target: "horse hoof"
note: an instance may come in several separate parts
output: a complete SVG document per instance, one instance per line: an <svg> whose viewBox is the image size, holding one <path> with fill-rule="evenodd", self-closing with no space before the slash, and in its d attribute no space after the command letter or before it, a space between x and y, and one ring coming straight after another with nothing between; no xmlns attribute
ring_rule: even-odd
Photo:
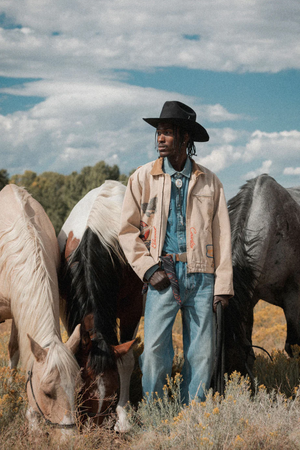
<svg viewBox="0 0 300 450"><path fill-rule="evenodd" d="M118 418L114 427L114 429L116 432L123 433L128 432L131 428L131 426L127 418L126 412L123 407L122 408L119 404L116 409L117 414Z"/></svg>
<svg viewBox="0 0 300 450"><path fill-rule="evenodd" d="M126 420L126 423L122 423L119 421L117 421L114 427L114 431L118 432L119 433L125 433L131 430L131 426Z"/></svg>

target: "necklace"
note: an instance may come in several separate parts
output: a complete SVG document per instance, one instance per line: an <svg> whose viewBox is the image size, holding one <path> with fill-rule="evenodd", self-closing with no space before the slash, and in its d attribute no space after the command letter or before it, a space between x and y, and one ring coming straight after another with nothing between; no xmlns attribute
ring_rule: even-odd
<svg viewBox="0 0 300 450"><path fill-rule="evenodd" d="M176 187L180 189L182 186L182 179L178 178L179 179L176 179L175 183Z"/></svg>

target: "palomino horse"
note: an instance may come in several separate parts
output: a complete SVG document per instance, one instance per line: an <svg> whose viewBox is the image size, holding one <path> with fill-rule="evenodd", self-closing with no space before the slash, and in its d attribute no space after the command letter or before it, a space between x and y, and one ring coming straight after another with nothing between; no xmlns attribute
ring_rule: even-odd
<svg viewBox="0 0 300 450"><path fill-rule="evenodd" d="M66 345L61 342L59 318L59 296L57 276L59 253L56 236L50 220L39 203L32 198L25 190L14 185L7 185L0 193L0 322L12 318L12 331L9 345L10 365L12 369L16 367L20 356L22 365L28 374L27 391L29 405L26 415L29 421L31 429L37 429L39 416L43 416L47 423L60 428L62 432L71 431L75 428L75 404L74 400L76 383L79 377L79 367L73 354L79 345L80 331L78 326Z"/></svg>
<svg viewBox="0 0 300 450"><path fill-rule="evenodd" d="M120 218L125 188L122 184L116 181L106 181L103 185L91 191L75 206L58 236L58 240L62 258L61 274L59 277L61 294L65 301L65 314L66 328L70 334L78 323L82 323L82 343L76 356L82 368L82 375L85 385L82 401L87 415L94 416L94 420L98 425L102 422L118 386L118 371L120 378L120 394L116 410L119 417L114 429L125 432L128 428L124 407L129 399L129 383L134 364L134 359L131 347L134 341L128 341L133 339L142 313L143 304L142 293L142 283L127 263L118 241L118 234L120 226ZM119 318L119 333L122 344L118 344L117 331L117 318Z"/></svg>
<svg viewBox="0 0 300 450"><path fill-rule="evenodd" d="M291 357L292 353L291 345L300 344L300 207L298 203L300 199L300 188L284 188L268 175L262 175L249 181L243 186L238 194L228 202L229 213L231 224L235 296L230 301L225 315L227 371L237 370L245 374L245 362L250 369L253 362L252 341L253 309L260 298L283 309L287 323L286 351Z"/></svg>

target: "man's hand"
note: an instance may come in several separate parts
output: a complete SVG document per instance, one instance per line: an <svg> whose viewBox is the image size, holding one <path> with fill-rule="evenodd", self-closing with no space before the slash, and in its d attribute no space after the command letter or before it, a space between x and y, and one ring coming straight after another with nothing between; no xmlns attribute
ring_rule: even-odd
<svg viewBox="0 0 300 450"><path fill-rule="evenodd" d="M223 310L224 309L228 306L229 302L229 299L233 296L229 295L215 295L213 301L213 311L216 312L217 306L217 305L220 301L222 305Z"/></svg>
<svg viewBox="0 0 300 450"><path fill-rule="evenodd" d="M151 277L149 281L149 282L157 291L161 291L165 289L170 285L170 281L165 271L161 269L158 269Z"/></svg>

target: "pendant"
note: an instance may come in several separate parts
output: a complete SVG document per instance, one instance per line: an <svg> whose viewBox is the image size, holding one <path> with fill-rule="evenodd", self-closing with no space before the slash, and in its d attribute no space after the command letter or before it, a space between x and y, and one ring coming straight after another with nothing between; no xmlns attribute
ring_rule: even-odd
<svg viewBox="0 0 300 450"><path fill-rule="evenodd" d="M182 180L180 179L176 179L175 184L177 188L181 188L182 186Z"/></svg>

